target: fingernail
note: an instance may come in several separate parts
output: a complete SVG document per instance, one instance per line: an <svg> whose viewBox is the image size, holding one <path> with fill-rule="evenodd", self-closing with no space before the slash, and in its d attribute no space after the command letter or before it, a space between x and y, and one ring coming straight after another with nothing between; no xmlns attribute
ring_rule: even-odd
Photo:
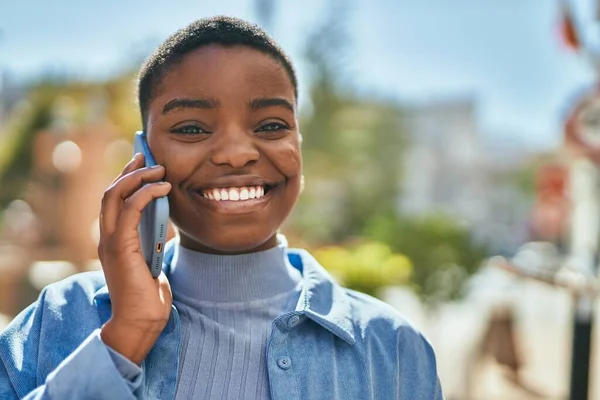
<svg viewBox="0 0 600 400"><path fill-rule="evenodd" d="M137 154L136 152L132 159L132 161L134 161L140 158L141 154L141 153L138 152Z"/></svg>
<svg viewBox="0 0 600 400"><path fill-rule="evenodd" d="M156 169L162 167L161 165L154 165L149 167L151 169Z"/></svg>

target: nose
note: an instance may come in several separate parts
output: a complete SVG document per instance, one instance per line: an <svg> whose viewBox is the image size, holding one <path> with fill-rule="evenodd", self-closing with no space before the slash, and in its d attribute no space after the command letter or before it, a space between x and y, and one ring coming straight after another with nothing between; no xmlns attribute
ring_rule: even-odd
<svg viewBox="0 0 600 400"><path fill-rule="evenodd" d="M255 145L253 135L239 128L230 128L223 132L217 142L215 147L212 152L211 158L211 162L216 165L228 165L234 168L242 168L254 163L259 159L260 154Z"/></svg>

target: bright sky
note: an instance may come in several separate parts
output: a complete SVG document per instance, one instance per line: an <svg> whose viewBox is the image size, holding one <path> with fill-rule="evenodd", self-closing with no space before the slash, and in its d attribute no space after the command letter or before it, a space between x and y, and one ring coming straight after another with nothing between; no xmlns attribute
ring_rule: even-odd
<svg viewBox="0 0 600 400"><path fill-rule="evenodd" d="M420 102L440 98L471 96L478 100L478 115L482 134L535 147L551 147L560 141L562 115L574 93L594 82L594 72L580 57L563 49L557 33L558 0L376 0L352 0L346 16L350 34L347 71L352 77L353 84L364 92L402 100ZM20 77L29 76L49 67L63 67L81 76L106 76L132 60L132 54L139 53L142 43L158 43L172 32L197 18L218 14L232 15L258 22L253 0L192 1L124 0L85 1L69 0L40 1L24 0L16 1L0 1L0 66ZM275 1L276 9L271 32L296 61L300 60L307 32L323 17L327 2L315 0ZM585 22L592 23L591 0L575 0ZM308 69L300 65L301 90L305 93Z"/></svg>

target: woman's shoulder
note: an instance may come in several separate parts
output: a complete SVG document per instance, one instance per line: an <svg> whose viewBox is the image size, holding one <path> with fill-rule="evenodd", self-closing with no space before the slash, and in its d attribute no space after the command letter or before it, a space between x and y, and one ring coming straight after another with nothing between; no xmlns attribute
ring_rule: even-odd
<svg viewBox="0 0 600 400"><path fill-rule="evenodd" d="M398 310L389 304L379 299L358 291L342 288L350 302L352 318L355 324L360 327L383 334L387 333L395 336L402 335L405 339L418 340L426 340L420 330Z"/></svg>
<svg viewBox="0 0 600 400"><path fill-rule="evenodd" d="M34 388L71 353L95 330L101 327L98 309L95 303L95 296L105 285L103 274L99 272L87 272L73 275L65 279L46 286L41 292L37 300L18 314L0 334L0 365L12 379L25 387Z"/></svg>
<svg viewBox="0 0 600 400"><path fill-rule="evenodd" d="M102 272L95 271L75 274L69 277L46 286L41 292L37 300L17 315L0 335L0 342L7 337L16 332L30 332L44 328L48 331L65 328L74 331L87 326L96 326L99 320L95 299L96 294L105 286L105 280Z"/></svg>
<svg viewBox="0 0 600 400"><path fill-rule="evenodd" d="M40 298L43 298L46 303L64 304L68 303L72 304L73 302L77 303L82 302L89 304L99 290L106 286L106 282L102 271L94 271L92 272L84 272L73 275L57 282L51 284L45 287Z"/></svg>

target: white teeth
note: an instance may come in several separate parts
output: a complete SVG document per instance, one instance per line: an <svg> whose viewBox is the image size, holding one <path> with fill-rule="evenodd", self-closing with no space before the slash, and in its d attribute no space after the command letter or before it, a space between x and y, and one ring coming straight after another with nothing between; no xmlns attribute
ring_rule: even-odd
<svg viewBox="0 0 600 400"><path fill-rule="evenodd" d="M210 189L203 192L202 196L211 200L220 201L224 200L233 201L242 201L252 199L256 199L264 197L264 186L252 186L254 187L224 188L220 188Z"/></svg>

